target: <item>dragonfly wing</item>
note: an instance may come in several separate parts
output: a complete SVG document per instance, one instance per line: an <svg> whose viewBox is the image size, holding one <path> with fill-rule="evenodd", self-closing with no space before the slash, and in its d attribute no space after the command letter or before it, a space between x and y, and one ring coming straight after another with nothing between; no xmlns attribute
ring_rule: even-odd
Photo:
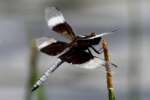
<svg viewBox="0 0 150 100"><path fill-rule="evenodd" d="M52 38L43 37L38 39L37 38L36 42L38 49L42 52L47 54L51 56L55 56L62 52L67 46L68 44L64 42L60 41L58 41Z"/></svg>
<svg viewBox="0 0 150 100"><path fill-rule="evenodd" d="M86 62L93 58L93 56L87 52L79 49L77 48L71 48L71 49L59 57L60 59L66 62L73 64L81 64Z"/></svg>
<svg viewBox="0 0 150 100"><path fill-rule="evenodd" d="M48 7L47 9L46 7L45 13L45 17L49 27L50 28L54 31L61 34L62 35L67 38L71 40L74 40L75 36L75 35L71 27L66 21L63 15L59 10L54 7Z"/></svg>
<svg viewBox="0 0 150 100"><path fill-rule="evenodd" d="M90 69L103 68L101 69L105 70L105 61L102 59L95 57L91 59L85 63L77 65L76 66L81 68ZM117 67L117 65L113 63L112 64L111 62L110 67L115 68Z"/></svg>
<svg viewBox="0 0 150 100"><path fill-rule="evenodd" d="M61 60L69 63L77 65L83 68L89 69L93 69L102 67L105 68L105 62L104 60L97 57L95 57L88 52L85 51L75 47L73 48L72 48L62 55L58 57L61 59ZM116 64L112 63L110 63L110 67L116 68L117 66Z"/></svg>

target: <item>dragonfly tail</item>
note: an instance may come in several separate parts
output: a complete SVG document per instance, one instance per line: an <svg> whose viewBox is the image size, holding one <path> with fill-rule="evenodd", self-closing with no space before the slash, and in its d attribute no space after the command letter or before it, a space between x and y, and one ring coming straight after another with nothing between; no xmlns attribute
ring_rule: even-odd
<svg viewBox="0 0 150 100"><path fill-rule="evenodd" d="M47 69L47 70L42 76L34 85L31 91L32 91L32 92L36 90L47 80L49 75L51 75L49 74L53 72L64 62L62 60L58 59L57 60L55 64L53 64L53 66Z"/></svg>

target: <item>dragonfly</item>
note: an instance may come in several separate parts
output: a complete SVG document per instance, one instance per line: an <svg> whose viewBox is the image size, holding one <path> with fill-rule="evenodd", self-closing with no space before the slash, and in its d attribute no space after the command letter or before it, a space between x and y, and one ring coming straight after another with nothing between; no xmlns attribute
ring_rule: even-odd
<svg viewBox="0 0 150 100"><path fill-rule="evenodd" d="M57 40L53 38L44 37L37 39L37 46L40 51L50 56L56 56L57 59L55 63L50 67L46 70L46 71L37 82L33 85L32 92L39 88L48 78L48 76L52 73L61 65L65 62L76 65L79 65L83 67L83 68L92 69L100 67L105 65L105 61L93 55L94 54L90 51L93 50L95 53L100 54L102 53L102 50L97 50L94 46L99 44L101 41L103 36L110 34L111 34L115 31L110 32L102 33L101 34L91 33L87 35L76 35L72 28L66 21L61 11L59 10L55 7L49 7L45 9L45 18L49 28L55 32L62 35L63 36L70 41L68 43L63 41ZM111 63L112 66L116 67L118 66L113 63Z"/></svg>

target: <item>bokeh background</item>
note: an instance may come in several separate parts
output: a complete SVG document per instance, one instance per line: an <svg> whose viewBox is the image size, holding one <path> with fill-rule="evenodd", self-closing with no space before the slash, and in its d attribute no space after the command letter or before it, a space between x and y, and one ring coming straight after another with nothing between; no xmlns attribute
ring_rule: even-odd
<svg viewBox="0 0 150 100"><path fill-rule="evenodd" d="M37 51L36 50L32 41L32 40L43 36L54 37L54 38L63 40L65 39L49 29L45 20L44 15L44 11L45 7L50 6L57 6L63 12L66 19L71 25L77 34L87 34L91 32L95 32L98 34L104 32L110 31L117 27L121 28L113 34L104 37L109 42L109 46L111 53L111 57L112 61L116 63L119 67L113 70L113 78L116 95L118 100L150 100L150 86L149 70L150 60L149 62L150 54L149 55L150 48L149 44L150 19L150 0L0 0L0 99L3 100L58 100L107 100L107 93L105 76L105 72L101 69L91 70L87 70L75 67L66 63L57 70L42 87L36 92L31 94L30 91L31 86L37 77L41 76L44 71L50 66L52 65L56 58L54 57L50 57Z"/></svg>

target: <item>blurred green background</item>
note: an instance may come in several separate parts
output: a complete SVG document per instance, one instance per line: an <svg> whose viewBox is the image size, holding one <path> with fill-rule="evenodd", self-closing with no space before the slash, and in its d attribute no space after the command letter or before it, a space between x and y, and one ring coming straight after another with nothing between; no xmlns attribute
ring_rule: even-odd
<svg viewBox="0 0 150 100"><path fill-rule="evenodd" d="M1 100L28 100L32 99L45 100L98 100L107 100L107 93L105 75L104 71L101 71L101 69L91 70L87 70L75 67L66 63L57 70L49 79L41 89L36 92L41 92L40 96L36 97L36 93L31 95L29 91L31 86L37 77L41 76L44 71L51 65L52 65L56 58L54 57L50 57L35 50L32 40L41 37L45 36L54 37L54 38L63 40L65 39L49 29L46 22L44 18L44 11L45 7L50 6L55 6L59 8L63 12L66 19L71 25L77 34L87 34L91 32L96 32L97 34L113 30L116 26L117 27L121 28L113 34L105 37L109 42L109 46L111 53L111 57L112 61L116 63L119 67L113 71L114 86L116 91L116 95L118 100L149 100L150 96L150 91L149 64L150 64L149 60L150 56L149 52L150 48L149 44L150 18L150 0L0 0L0 96Z"/></svg>

